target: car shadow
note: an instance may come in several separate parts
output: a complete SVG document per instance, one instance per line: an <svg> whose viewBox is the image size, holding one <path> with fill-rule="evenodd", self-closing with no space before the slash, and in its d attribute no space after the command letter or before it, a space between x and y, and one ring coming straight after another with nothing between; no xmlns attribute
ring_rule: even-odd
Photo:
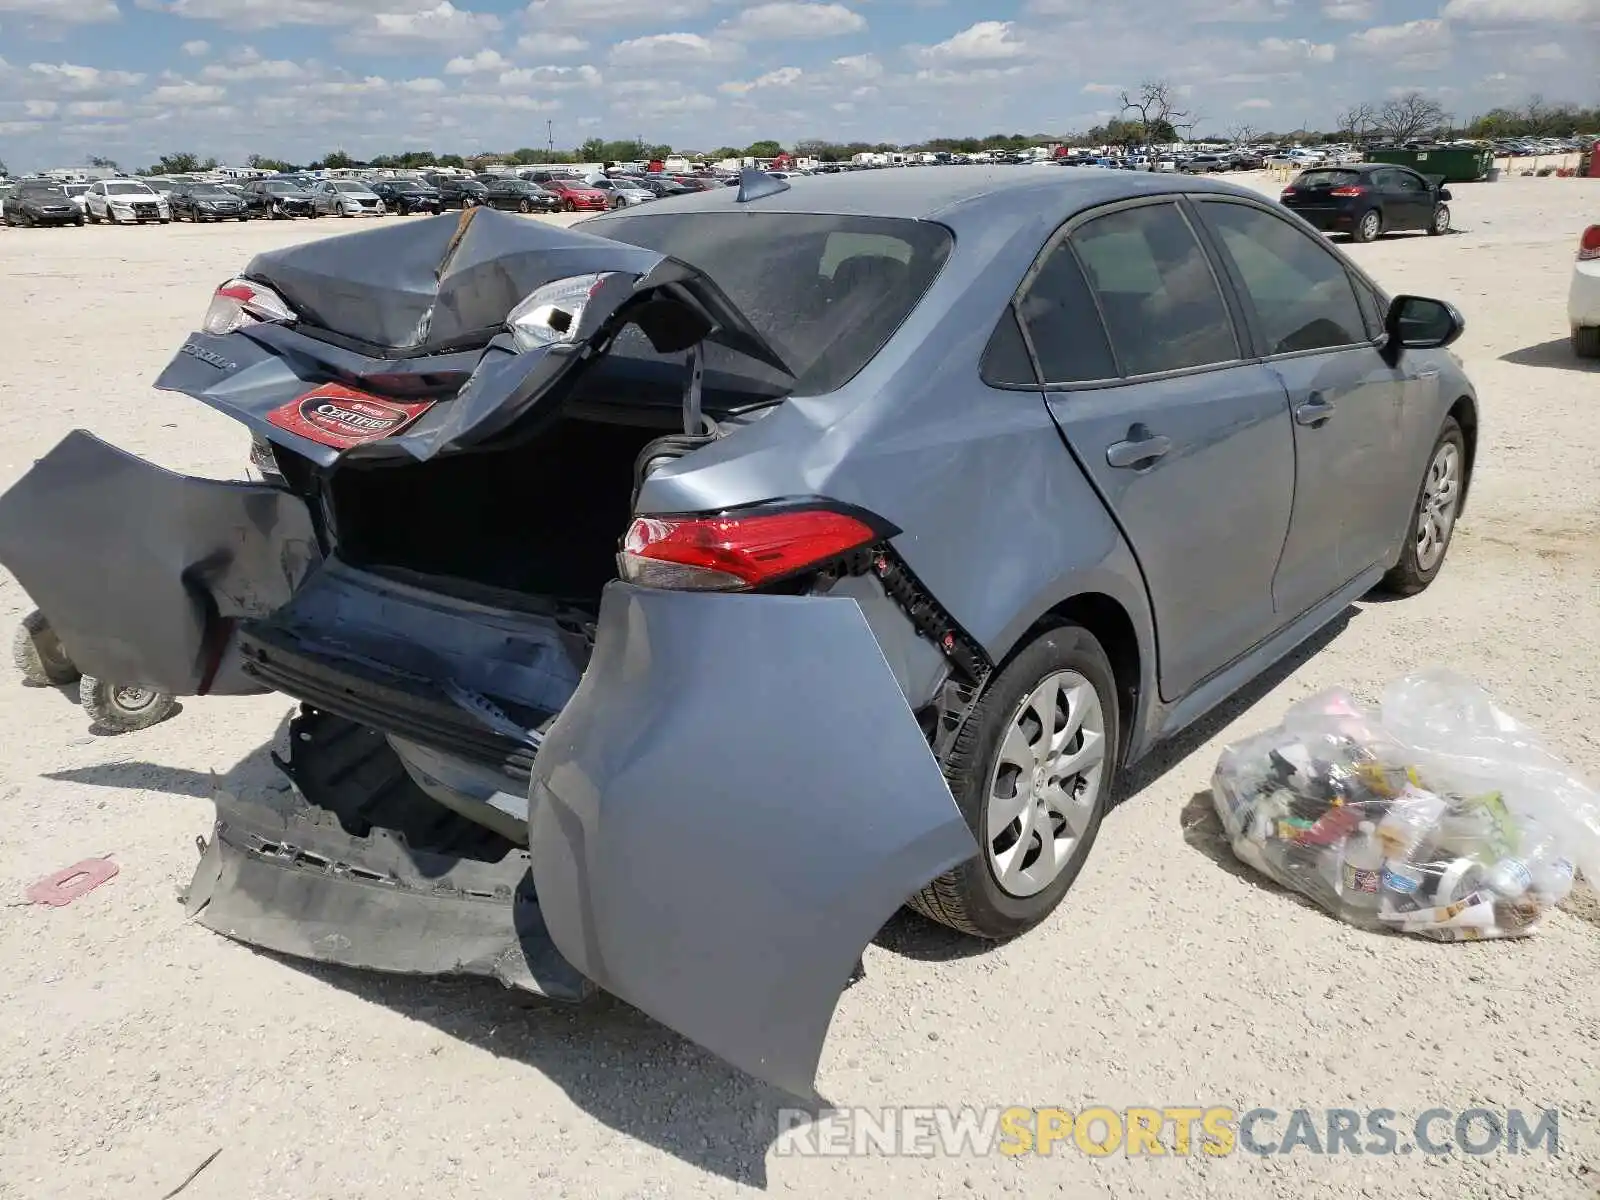
<svg viewBox="0 0 1600 1200"><path fill-rule="evenodd" d="M287 714L280 723L272 739L257 748L222 774L171 767L147 761L127 760L40 773L42 778L101 787L160 792L200 799L211 799L219 789L236 794L265 791L283 792L291 785L273 760L273 753L286 751L289 718ZM135 733L115 735L127 738L137 738Z"/></svg>
<svg viewBox="0 0 1600 1200"><path fill-rule="evenodd" d="M1600 360L1580 358L1574 353L1570 339L1565 337L1550 340L1501 355L1498 360L1518 365L1559 369L1584 373L1600 372Z"/></svg>

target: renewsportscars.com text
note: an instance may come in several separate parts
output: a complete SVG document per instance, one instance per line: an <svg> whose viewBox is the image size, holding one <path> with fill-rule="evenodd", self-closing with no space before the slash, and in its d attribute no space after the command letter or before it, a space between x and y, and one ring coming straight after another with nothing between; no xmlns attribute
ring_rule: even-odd
<svg viewBox="0 0 1600 1200"><path fill-rule="evenodd" d="M785 1156L902 1156L906 1157L1075 1154L1137 1157L1258 1155L1423 1156L1559 1153L1559 1110L1430 1109L1410 1118L1389 1109L1237 1109L1222 1106L1092 1107L1076 1110L1053 1107L963 1108L929 1107L838 1109L816 1116L802 1109L780 1109L775 1154Z"/></svg>

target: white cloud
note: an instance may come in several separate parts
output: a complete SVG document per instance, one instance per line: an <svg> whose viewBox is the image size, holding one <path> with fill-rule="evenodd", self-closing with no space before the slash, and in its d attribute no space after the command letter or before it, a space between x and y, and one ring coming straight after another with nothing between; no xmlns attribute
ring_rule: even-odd
<svg viewBox="0 0 1600 1200"><path fill-rule="evenodd" d="M475 44L501 29L501 20L493 14L477 13L458 8L449 0L439 0L433 6L419 11L375 12L358 21L340 41L340 45L349 51L373 53L408 53L436 46Z"/></svg>
<svg viewBox="0 0 1600 1200"><path fill-rule="evenodd" d="M1263 58L1275 61L1324 63L1333 61L1336 56L1336 46L1325 43L1316 43L1304 38L1295 39L1267 38L1257 43L1257 49Z"/></svg>
<svg viewBox="0 0 1600 1200"><path fill-rule="evenodd" d="M644 36L619 42L612 49L610 56L612 62L620 66L641 67L704 64L730 60L738 56L738 51L730 45L690 32L674 32Z"/></svg>
<svg viewBox="0 0 1600 1200"><path fill-rule="evenodd" d="M1373 27L1350 36L1351 46L1362 53L1382 57L1397 57L1444 48L1451 43L1449 26L1441 19L1422 19L1395 25Z"/></svg>
<svg viewBox="0 0 1600 1200"><path fill-rule="evenodd" d="M517 68L502 72L497 79L499 87L510 89L521 88L547 90L597 86L603 82L602 74L594 67L588 64L576 67L554 66L542 66L527 68Z"/></svg>
<svg viewBox="0 0 1600 1200"><path fill-rule="evenodd" d="M588 49L590 44L586 39L570 34L542 32L524 35L518 39L517 47L521 52L552 56L580 53Z"/></svg>
<svg viewBox="0 0 1600 1200"><path fill-rule="evenodd" d="M486 48L470 56L456 57L449 60L444 69L446 74L459 75L505 70L511 67L511 62L494 49Z"/></svg>
<svg viewBox="0 0 1600 1200"><path fill-rule="evenodd" d="M85 25L117 20L121 15L115 0L0 0L0 14L35 20L51 24L68 25Z"/></svg>
<svg viewBox="0 0 1600 1200"><path fill-rule="evenodd" d="M183 43L180 48L184 54L193 57L205 57L211 49L210 43L204 40L190 40Z"/></svg>
<svg viewBox="0 0 1600 1200"><path fill-rule="evenodd" d="M836 58L832 62L832 66L848 77L860 79L873 79L881 77L885 71L881 62L874 54L867 53Z"/></svg>
<svg viewBox="0 0 1600 1200"><path fill-rule="evenodd" d="M1239 103L1236 108L1240 110L1263 110L1270 109L1274 106L1270 100L1263 98L1252 98Z"/></svg>
<svg viewBox="0 0 1600 1200"><path fill-rule="evenodd" d="M1027 47L1014 37L1014 23L1009 21L983 21L973 25L942 42L929 46L908 47L914 59L931 67L941 67L955 64L1006 60L1020 57L1027 52Z"/></svg>
<svg viewBox="0 0 1600 1200"><path fill-rule="evenodd" d="M281 80L302 78L306 73L305 68L295 62L287 60L271 60L254 57L246 61L230 64L209 64L201 70L201 79L213 81L255 80Z"/></svg>
<svg viewBox="0 0 1600 1200"><path fill-rule="evenodd" d="M120 100L106 100L102 101L83 101L68 103L66 110L67 114L74 117L85 118L113 119L126 117L129 111L126 104Z"/></svg>
<svg viewBox="0 0 1600 1200"><path fill-rule="evenodd" d="M199 104L215 104L225 99L226 89L220 86L199 84L192 82L183 83L163 85L152 90L146 98L149 102L163 105L188 106Z"/></svg>
<svg viewBox="0 0 1600 1200"><path fill-rule="evenodd" d="M603 26L609 28L684 20L702 15L710 8L710 0L532 0L523 12L530 23L552 28L566 28L582 26Z"/></svg>
<svg viewBox="0 0 1600 1200"><path fill-rule="evenodd" d="M1119 85L1091 82L1084 85L1081 89L1082 94L1095 94L1113 96L1119 96L1123 90Z"/></svg>
<svg viewBox="0 0 1600 1200"><path fill-rule="evenodd" d="M734 18L723 23L722 29L731 36L753 40L792 40L838 36L864 31L868 24L860 14L840 3L819 3L784 0L784 2L763 3L745 9Z"/></svg>
<svg viewBox="0 0 1600 1200"><path fill-rule="evenodd" d="M28 70L36 77L36 82L42 82L55 90L63 92L89 92L109 90L113 88L134 86L144 81L145 74L114 70L106 70L66 63L50 64L30 63Z"/></svg>
<svg viewBox="0 0 1600 1200"><path fill-rule="evenodd" d="M982 67L960 70L941 68L925 68L917 71L914 77L917 82L943 88L998 84L1003 81L1021 75L1025 69L1020 64L1008 67Z"/></svg>
<svg viewBox="0 0 1600 1200"><path fill-rule="evenodd" d="M56 101L33 100L25 100L24 105L24 110L27 117L32 118L50 118L56 115L60 106Z"/></svg>
<svg viewBox="0 0 1600 1200"><path fill-rule="evenodd" d="M1322 15L1329 20L1344 21L1369 21L1376 15L1373 0L1324 0L1321 9Z"/></svg>
<svg viewBox="0 0 1600 1200"><path fill-rule="evenodd" d="M748 81L729 81L719 85L719 90L729 94L742 95L758 89L790 87L799 82L805 73L798 67L783 67L767 73Z"/></svg>
<svg viewBox="0 0 1600 1200"><path fill-rule="evenodd" d="M1441 14L1444 18L1468 23L1497 24L1588 22L1600 21L1600 4L1595 0L1449 0Z"/></svg>
<svg viewBox="0 0 1600 1200"><path fill-rule="evenodd" d="M422 77L402 81L398 86L408 92L421 95L437 95L448 91L448 85L442 80L431 77Z"/></svg>

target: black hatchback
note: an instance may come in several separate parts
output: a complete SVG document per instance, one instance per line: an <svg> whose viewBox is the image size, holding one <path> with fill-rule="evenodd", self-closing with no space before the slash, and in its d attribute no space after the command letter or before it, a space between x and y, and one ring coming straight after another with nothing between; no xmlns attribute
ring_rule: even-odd
<svg viewBox="0 0 1600 1200"><path fill-rule="evenodd" d="M440 192L432 186L407 179L372 181L369 186L385 203L389 209L402 216L417 213L440 213L443 208Z"/></svg>
<svg viewBox="0 0 1600 1200"><path fill-rule="evenodd" d="M4 224L18 226L83 225L85 221L84 213L68 195L62 185L51 181L23 181L4 201Z"/></svg>
<svg viewBox="0 0 1600 1200"><path fill-rule="evenodd" d="M1280 202L1323 232L1348 234L1355 242L1369 242L1386 232L1423 231L1433 236L1450 231L1449 191L1435 181L1409 168L1390 164L1367 163L1346 166L1316 167L1304 171L1281 193Z"/></svg>

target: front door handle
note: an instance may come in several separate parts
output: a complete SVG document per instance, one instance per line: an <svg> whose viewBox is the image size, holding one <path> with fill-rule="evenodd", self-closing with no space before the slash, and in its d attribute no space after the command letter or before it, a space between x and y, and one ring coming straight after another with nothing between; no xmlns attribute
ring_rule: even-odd
<svg viewBox="0 0 1600 1200"><path fill-rule="evenodd" d="M1327 401L1321 393L1312 392L1306 401L1295 408L1294 417L1297 423L1314 427L1319 427L1331 418L1335 411L1334 406Z"/></svg>
<svg viewBox="0 0 1600 1200"><path fill-rule="evenodd" d="M1109 465L1115 468L1132 468L1150 464L1169 453L1172 447L1171 440L1165 436L1153 435L1143 425L1136 425L1129 430L1129 439L1114 443L1107 448L1106 459Z"/></svg>

